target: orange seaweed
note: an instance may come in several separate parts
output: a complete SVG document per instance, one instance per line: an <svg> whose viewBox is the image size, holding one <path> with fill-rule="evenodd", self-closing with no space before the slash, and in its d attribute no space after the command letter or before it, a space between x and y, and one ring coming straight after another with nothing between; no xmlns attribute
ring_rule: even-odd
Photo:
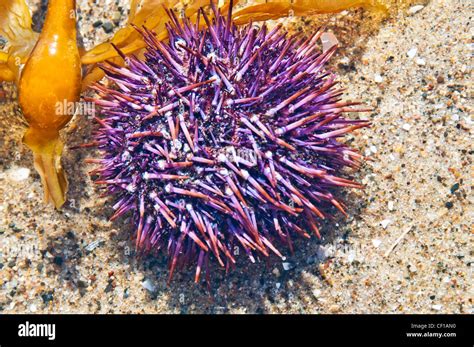
<svg viewBox="0 0 474 347"><path fill-rule="evenodd" d="M8 40L8 50L5 52L0 52L0 81L18 81L21 66L25 63L33 47L37 40L38 36L31 28L32 21L28 6L24 0L0 0L0 35Z"/></svg>
<svg viewBox="0 0 474 347"><path fill-rule="evenodd" d="M58 104L78 101L80 96L81 74L81 67L79 51L76 40L75 0L49 0L44 27L24 67L19 80L19 102L29 126L22 141L34 152L34 164L41 177L46 201L52 202L57 209L63 205L67 189L67 182L60 161L63 145L58 133L71 119L72 115L62 112L58 112Z"/></svg>
<svg viewBox="0 0 474 347"><path fill-rule="evenodd" d="M285 0L277 0L275 1L265 1L260 3L252 4L237 11L233 14L234 21L238 24L244 24L250 21L261 21L280 18L290 16L299 16L340 12L347 9L359 7L363 7L371 9L375 11L383 12L387 12L388 6L381 0L295 0L291 1Z"/></svg>
<svg viewBox="0 0 474 347"><path fill-rule="evenodd" d="M143 25L149 29L155 31L159 38L166 38L165 25L166 15L162 7L177 9L188 17L193 17L199 9L209 5L209 0L195 0L190 2L173 0L169 1L163 0L146 0L141 10L136 10L137 1L132 0L131 17L126 27L118 31L111 41L97 46L84 54L82 64L91 64L115 57L118 55L111 43L122 50L123 54L130 54L145 47L143 41L131 24L139 27ZM323 13L339 12L346 9L357 7L366 7L386 12L387 6L380 0L281 0L269 1L253 1L233 13L233 19L239 24L245 24L251 21L258 21L279 18L294 15L307 15ZM224 11L229 7L229 1L225 1L220 8ZM234 7L239 1L233 1Z"/></svg>

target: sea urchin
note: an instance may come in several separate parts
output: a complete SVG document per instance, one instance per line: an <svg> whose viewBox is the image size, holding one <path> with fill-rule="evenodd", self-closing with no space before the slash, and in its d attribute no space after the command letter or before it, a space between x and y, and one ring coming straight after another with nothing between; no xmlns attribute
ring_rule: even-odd
<svg viewBox="0 0 474 347"><path fill-rule="evenodd" d="M323 53L316 44L321 35L321 30L307 39L298 35L290 36L278 25L273 29L251 25L237 27L231 20L231 10L224 15L211 3L212 12L201 10L195 23L187 19L178 20L173 11L169 11L168 40L162 43L147 28L137 28L146 43L144 58L122 55L127 64L123 67L109 62L102 67L114 88L98 83L94 87L99 96L95 101L101 112L94 142L103 154L103 158L91 160L101 165L94 171L98 176L96 183L105 185L105 195L113 195L115 199L113 219L132 211L137 249L141 252L165 251L169 257L170 280L175 269L196 263L196 282L213 257L226 270L236 262L236 248L243 250L253 262L256 255L267 256L272 253L282 257L276 245L285 244L293 251L292 239L299 235L308 238L311 232L320 237L317 222L336 208L345 214L344 205L332 195L338 187L360 188L361 185L341 176L343 167L358 167L362 156L336 139L354 130L368 125L367 121L344 119L343 112L363 111L349 107L359 103L341 101L342 90L336 88L335 76L323 67L335 51L334 47Z"/></svg>

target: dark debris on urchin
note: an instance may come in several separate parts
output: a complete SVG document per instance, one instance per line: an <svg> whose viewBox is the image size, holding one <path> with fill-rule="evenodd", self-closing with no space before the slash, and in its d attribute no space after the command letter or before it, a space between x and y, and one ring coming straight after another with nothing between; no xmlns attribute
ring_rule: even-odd
<svg viewBox="0 0 474 347"><path fill-rule="evenodd" d="M205 270L208 278L209 261L213 259L226 269L232 268L238 258L235 251L237 246L254 262L257 256L282 255L278 248L283 244L293 252L292 240L298 236L309 238L311 233L320 237L317 220L327 218L336 208L345 214L343 204L332 195L340 187L361 188L361 185L341 176L344 167L358 168L363 156L336 139L354 130L369 125L368 121L345 119L342 113L364 111L350 107L359 103L341 101L342 90L336 88L335 75L323 67L335 51L335 47L323 53L317 44L322 30L310 37L290 36L279 25L272 29L250 25L238 27L230 20L232 13L222 14L211 4L212 9L207 15L203 9L194 24L187 19L179 20L172 11L167 12L171 20L167 25L169 40L160 42L153 33L144 28L136 28L143 36L146 46L143 59L128 55L125 68L109 62L101 66L113 87L97 84L93 87L100 95L95 101L101 113L94 142L103 154L102 158L89 160L100 165L93 171L98 177L95 183L104 185L105 195L114 195L114 219L131 211L134 225L137 249L144 254L163 250L169 256L170 278L174 271L192 264L196 266L196 282Z"/></svg>

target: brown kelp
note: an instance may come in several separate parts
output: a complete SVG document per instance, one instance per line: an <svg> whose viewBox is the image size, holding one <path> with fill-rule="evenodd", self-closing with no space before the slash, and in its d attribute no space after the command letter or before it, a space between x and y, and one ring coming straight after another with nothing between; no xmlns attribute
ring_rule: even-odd
<svg viewBox="0 0 474 347"><path fill-rule="evenodd" d="M31 18L24 2L19 0L4 0L2 6L4 11L0 17L2 28L0 33L9 39L9 49L2 67L1 78L17 81L19 91L19 102L28 125L23 141L34 152L34 165L41 177L44 191L45 201L52 202L57 209L63 205L67 188L67 181L60 163L63 146L59 133L74 115L63 112L58 112L57 103L74 103L79 100L81 83L81 67L79 51L76 40L75 0L49 0L47 14L42 32L39 37L31 31Z"/></svg>

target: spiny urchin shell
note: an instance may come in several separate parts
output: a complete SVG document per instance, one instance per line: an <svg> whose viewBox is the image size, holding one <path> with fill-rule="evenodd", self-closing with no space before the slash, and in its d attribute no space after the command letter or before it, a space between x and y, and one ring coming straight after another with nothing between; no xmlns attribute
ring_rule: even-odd
<svg viewBox="0 0 474 347"><path fill-rule="evenodd" d="M341 101L342 90L336 88L335 76L323 67L334 52L334 47L323 53L317 47L321 31L308 38L287 35L278 25L270 31L265 25L237 27L231 20L231 12L222 16L213 5L209 16L202 10L194 24L187 19L178 20L173 12L169 11L168 42L159 41L153 33L144 28L139 30L147 43L144 58L126 57L125 68L110 62L102 66L114 88L99 84L93 86L100 96L95 101L102 111L94 141L103 154L103 158L92 161L101 165L95 171L98 176L96 183L105 185L106 193L115 197L113 220L130 211L136 231L136 246L142 252L164 251L169 255L170 279L174 270L193 263L197 264L196 281L212 257L223 267L230 268L237 260L235 249L241 248L253 262L257 256L281 255L277 244L285 244L292 250L292 239L298 236L308 237L312 232L320 237L317 225L318 219L324 219L335 208L344 213L344 205L333 196L334 190L340 187L360 188L359 184L340 176L343 167L357 167L362 156L336 139L356 129L367 126L369 122L342 118L345 111L362 111L349 108L356 103Z"/></svg>

